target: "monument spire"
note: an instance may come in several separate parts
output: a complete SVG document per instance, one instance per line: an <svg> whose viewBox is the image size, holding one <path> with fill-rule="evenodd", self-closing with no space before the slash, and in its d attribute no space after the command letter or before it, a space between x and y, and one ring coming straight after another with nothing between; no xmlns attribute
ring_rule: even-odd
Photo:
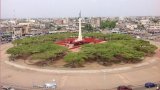
<svg viewBox="0 0 160 90"><path fill-rule="evenodd" d="M81 12L80 10L79 17L79 32L78 39L75 41L82 41L82 36L81 23L82 19L81 16Z"/></svg>

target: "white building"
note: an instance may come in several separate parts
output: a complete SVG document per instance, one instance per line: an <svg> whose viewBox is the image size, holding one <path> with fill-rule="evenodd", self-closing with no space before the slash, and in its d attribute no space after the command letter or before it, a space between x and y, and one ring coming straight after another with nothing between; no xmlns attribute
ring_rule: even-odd
<svg viewBox="0 0 160 90"><path fill-rule="evenodd" d="M126 27L127 28L131 30L133 30L137 28L138 26L135 24L127 24Z"/></svg>
<svg viewBox="0 0 160 90"><path fill-rule="evenodd" d="M156 23L152 24L148 27L147 31L148 29L148 32L153 33L160 33L160 23L158 23L154 24Z"/></svg>
<svg viewBox="0 0 160 90"><path fill-rule="evenodd" d="M90 21L92 26L95 27L100 27L101 22L101 18L91 18L91 20Z"/></svg>
<svg viewBox="0 0 160 90"><path fill-rule="evenodd" d="M143 25L148 25L150 22L151 21L147 19L145 20L140 20L140 23Z"/></svg>
<svg viewBox="0 0 160 90"><path fill-rule="evenodd" d="M150 25L148 29L160 29L160 22L158 23L154 23L150 24Z"/></svg>

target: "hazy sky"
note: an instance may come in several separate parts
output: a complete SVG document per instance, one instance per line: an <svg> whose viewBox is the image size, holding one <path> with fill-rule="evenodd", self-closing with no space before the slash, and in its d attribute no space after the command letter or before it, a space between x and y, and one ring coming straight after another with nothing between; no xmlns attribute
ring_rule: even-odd
<svg viewBox="0 0 160 90"><path fill-rule="evenodd" d="M71 17L78 16L79 11L81 10L82 14L82 16L147 16L152 15L152 16L156 15L160 16L160 0L1 0L2 4L1 8L2 8L1 12L2 14L2 18L11 18L15 17L19 18L44 17Z"/></svg>

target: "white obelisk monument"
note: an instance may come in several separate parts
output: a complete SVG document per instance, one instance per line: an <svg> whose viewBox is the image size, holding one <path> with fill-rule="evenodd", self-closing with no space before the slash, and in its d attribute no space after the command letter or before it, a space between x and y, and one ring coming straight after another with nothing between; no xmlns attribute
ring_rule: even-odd
<svg viewBox="0 0 160 90"><path fill-rule="evenodd" d="M82 35L81 22L82 20L81 15L81 11L79 14L79 32L78 39L75 41L82 41Z"/></svg>

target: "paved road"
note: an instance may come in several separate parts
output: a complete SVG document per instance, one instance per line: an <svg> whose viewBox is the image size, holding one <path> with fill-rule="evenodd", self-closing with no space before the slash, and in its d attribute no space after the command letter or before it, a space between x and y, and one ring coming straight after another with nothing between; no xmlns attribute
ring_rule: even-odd
<svg viewBox="0 0 160 90"><path fill-rule="evenodd" d="M35 84L41 85L45 83L45 82L49 82L53 80L54 78L56 81L58 86L57 90L105 90L107 89L108 90L116 87L120 85L132 85L136 86L139 85L143 85L144 83L149 81L154 82L160 81L160 59L156 59L157 62L153 64L143 67L131 69L123 70L125 71L108 72L88 73L54 73L40 72L28 70L19 69L9 65L5 64L4 61L8 59L8 55L4 52L11 46L8 44L5 45L7 46L1 46L1 55L0 68L1 66L0 80L1 82L14 85L18 85L24 87L30 87L30 88ZM140 87L139 89L134 89L137 90L147 90Z"/></svg>
<svg viewBox="0 0 160 90"><path fill-rule="evenodd" d="M133 89L134 90L156 90L156 88L149 88L140 87Z"/></svg>

